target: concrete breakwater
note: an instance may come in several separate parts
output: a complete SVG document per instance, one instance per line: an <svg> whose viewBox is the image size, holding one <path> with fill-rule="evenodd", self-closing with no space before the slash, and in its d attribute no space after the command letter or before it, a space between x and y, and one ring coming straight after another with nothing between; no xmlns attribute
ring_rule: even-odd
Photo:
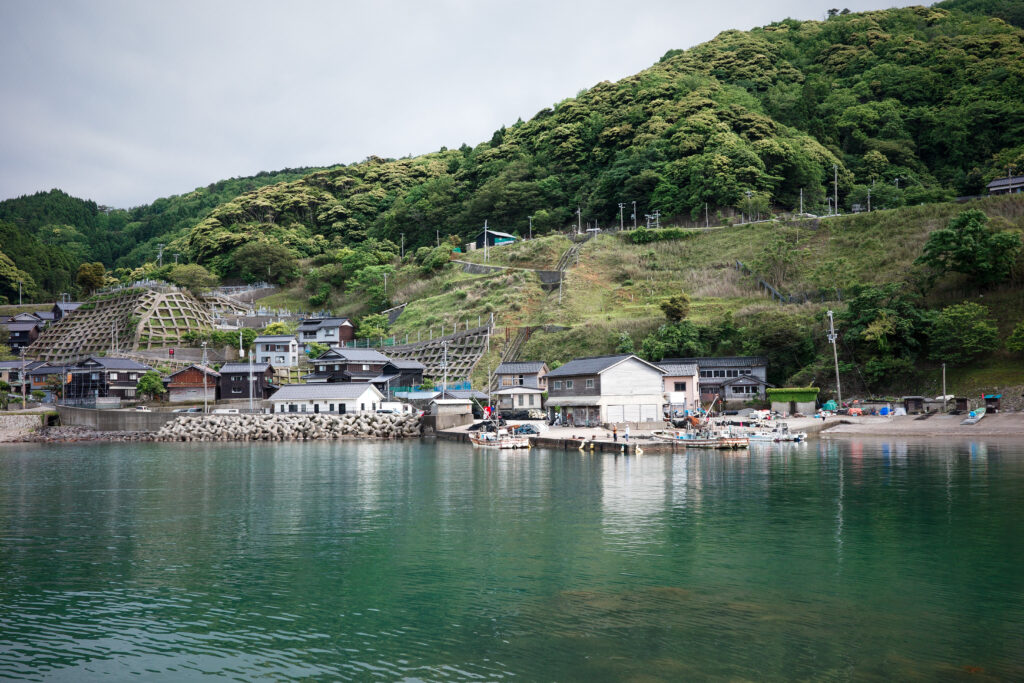
<svg viewBox="0 0 1024 683"><path fill-rule="evenodd" d="M420 418L410 415L363 413L343 415L312 414L308 415L282 414L204 415L182 416L163 425L153 436L153 441L277 441L331 439L346 437L388 439L420 436Z"/></svg>

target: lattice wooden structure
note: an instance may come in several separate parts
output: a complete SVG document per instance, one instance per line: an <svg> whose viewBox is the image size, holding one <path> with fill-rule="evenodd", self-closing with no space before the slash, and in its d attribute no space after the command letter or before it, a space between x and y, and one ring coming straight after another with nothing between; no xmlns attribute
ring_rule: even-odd
<svg viewBox="0 0 1024 683"><path fill-rule="evenodd" d="M444 374L445 343L447 342L447 374L449 381L469 378L476 365L487 350L491 331L490 326L483 326L418 343L384 347L379 350L390 358L401 360L414 360L425 364L424 376L437 380L441 379Z"/></svg>
<svg viewBox="0 0 1024 683"><path fill-rule="evenodd" d="M205 332L213 328L213 319L206 305L187 292L171 286L129 288L93 296L73 313L47 328L27 350L26 355L42 360L55 361L75 359L102 351L122 352L182 345L182 335L188 332Z"/></svg>

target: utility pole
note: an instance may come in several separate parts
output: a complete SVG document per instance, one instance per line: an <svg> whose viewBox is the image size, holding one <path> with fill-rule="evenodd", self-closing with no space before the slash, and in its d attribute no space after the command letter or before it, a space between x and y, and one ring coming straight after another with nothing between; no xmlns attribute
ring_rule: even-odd
<svg viewBox="0 0 1024 683"><path fill-rule="evenodd" d="M708 206L708 202L705 202L705 218L706 226L704 227L709 227L709 217Z"/></svg>
<svg viewBox="0 0 1024 683"><path fill-rule="evenodd" d="M400 255L403 260L404 258L404 233L401 233L401 246Z"/></svg>
<svg viewBox="0 0 1024 683"><path fill-rule="evenodd" d="M632 209L633 229L635 230L637 227L636 201L632 201Z"/></svg>
<svg viewBox="0 0 1024 683"><path fill-rule="evenodd" d="M840 410L842 407L842 400L840 380L836 343L837 341L837 336L834 330L833 312L828 309L827 314L829 319L830 329L828 339L833 347L835 367L836 377L836 386L839 405Z"/></svg>
<svg viewBox="0 0 1024 683"><path fill-rule="evenodd" d="M439 241L439 229L436 229L436 246L438 247L440 246Z"/></svg>
<svg viewBox="0 0 1024 683"><path fill-rule="evenodd" d="M163 249L166 245L163 243L159 243L158 246L158 263L161 268L162 266L162 255Z"/></svg>
<svg viewBox="0 0 1024 683"><path fill-rule="evenodd" d="M254 410L253 398L254 390L254 370L252 354L250 352L249 357L249 409L251 414Z"/></svg>
<svg viewBox="0 0 1024 683"><path fill-rule="evenodd" d="M803 205L803 188L801 188L800 191L800 210L799 212L802 216L804 212Z"/></svg>
<svg viewBox="0 0 1024 683"><path fill-rule="evenodd" d="M532 216L528 216L529 222L529 239L533 240L532 239L532 220L533 216L531 215Z"/></svg>
<svg viewBox="0 0 1024 683"><path fill-rule="evenodd" d="M25 353L26 347L23 346L19 348L21 356L21 373L20 378L21 382L22 404L22 410L26 410L26 382L27 378L25 372Z"/></svg>
<svg viewBox="0 0 1024 683"><path fill-rule="evenodd" d="M578 234L582 233L581 216L581 210L579 206L578 207L576 212L578 219L577 234Z"/></svg>
<svg viewBox="0 0 1024 683"><path fill-rule="evenodd" d="M947 405L946 377L946 363L942 363L942 383L943 405L943 409L945 413Z"/></svg>
<svg viewBox="0 0 1024 683"><path fill-rule="evenodd" d="M620 230L621 232L624 228L623 218L624 208L624 203L619 202L618 206L620 210Z"/></svg>
<svg viewBox="0 0 1024 683"><path fill-rule="evenodd" d="M203 390L204 414L208 413L208 403L207 380L207 373L206 368L208 367L207 352L207 341L202 341L202 355L203 377Z"/></svg>
<svg viewBox="0 0 1024 683"><path fill-rule="evenodd" d="M867 191L867 210L870 214L871 210L871 192L870 187Z"/></svg>
<svg viewBox="0 0 1024 683"><path fill-rule="evenodd" d="M178 263L178 259L180 255L181 254L176 252L174 255L175 259L175 265L179 264Z"/></svg>
<svg viewBox="0 0 1024 683"><path fill-rule="evenodd" d="M22 304L22 281L19 280L19 306L23 305Z"/></svg>
<svg viewBox="0 0 1024 683"><path fill-rule="evenodd" d="M838 165L834 164L834 199L833 206L835 214L838 215L838 183L837 166Z"/></svg>
<svg viewBox="0 0 1024 683"><path fill-rule="evenodd" d="M484 238L484 242L485 262L489 261L488 242L488 230L487 221L485 218L485 222L483 228Z"/></svg>
<svg viewBox="0 0 1024 683"><path fill-rule="evenodd" d="M443 399L447 391L447 369L448 365L447 360L447 351L449 343L449 339L442 342L443 352L443 359L442 363L443 375L443 389L441 398Z"/></svg>

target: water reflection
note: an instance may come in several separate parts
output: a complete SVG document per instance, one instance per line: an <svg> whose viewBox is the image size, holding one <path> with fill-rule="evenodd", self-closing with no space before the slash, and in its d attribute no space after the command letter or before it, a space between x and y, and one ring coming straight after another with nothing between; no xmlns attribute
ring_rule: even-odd
<svg viewBox="0 0 1024 683"><path fill-rule="evenodd" d="M187 679L203 672L244 678L431 679L505 678L587 680L814 677L943 678L981 671L996 678L1022 678L1019 646L1024 620L1020 492L1024 479L1024 448L1004 442L906 442L889 438L758 446L745 453L691 452L640 458L576 452L480 453L456 444L298 444L283 446L100 445L0 450L0 677L88 678L162 674Z"/></svg>

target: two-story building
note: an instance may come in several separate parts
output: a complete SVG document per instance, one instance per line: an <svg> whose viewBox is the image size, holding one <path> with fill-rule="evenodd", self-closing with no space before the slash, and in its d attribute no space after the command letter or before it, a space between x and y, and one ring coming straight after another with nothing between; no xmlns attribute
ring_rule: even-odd
<svg viewBox="0 0 1024 683"><path fill-rule="evenodd" d="M20 354L22 349L27 347L38 338L43 324L37 320L36 321L28 322L21 321L4 323L3 326L7 328L9 335L6 341L12 352L16 354Z"/></svg>
<svg viewBox="0 0 1024 683"><path fill-rule="evenodd" d="M354 324L347 318L342 317L338 318L312 318L301 321L298 328L298 342L300 351L304 353L308 351L308 345L312 342L326 345L333 348L341 346L346 342L354 339L355 333Z"/></svg>
<svg viewBox="0 0 1024 683"><path fill-rule="evenodd" d="M389 361L387 357L374 349L332 348L311 362L315 371L302 378L308 383L370 382L383 374L384 369Z"/></svg>
<svg viewBox="0 0 1024 683"><path fill-rule="evenodd" d="M751 400L763 400L765 396L765 388L771 386L767 381L767 359L763 357L743 356L727 357L663 359L662 364L696 364L699 371L700 398L706 404L718 397L723 404L739 404Z"/></svg>
<svg viewBox="0 0 1024 683"><path fill-rule="evenodd" d="M277 368L286 367L297 367L299 363L299 345L297 339L290 335L260 335L254 340L252 350L253 358L258 362L271 365Z"/></svg>
<svg viewBox="0 0 1024 683"><path fill-rule="evenodd" d="M657 364L665 373L663 380L665 396L670 412L682 414L687 410L694 411L700 409L699 368L695 363L677 363L670 361L663 361Z"/></svg>
<svg viewBox="0 0 1024 683"><path fill-rule="evenodd" d="M54 316L54 321L59 321L79 308L82 304L82 302L56 302L51 310Z"/></svg>
<svg viewBox="0 0 1024 683"><path fill-rule="evenodd" d="M579 426L597 426L603 424L653 422L663 420L664 394L664 370L631 354L614 355L575 359L547 373L548 389L548 406L564 423Z"/></svg>
<svg viewBox="0 0 1024 683"><path fill-rule="evenodd" d="M259 362L233 362L222 365L219 370L220 375L219 382L220 400L237 399L250 399L250 390L253 398L257 400L267 399L277 391L278 387L273 384L274 374L274 369L271 364Z"/></svg>
<svg viewBox="0 0 1024 683"><path fill-rule="evenodd" d="M543 395L547 390L547 381L548 365L542 361L519 361L501 363L494 372L498 389L492 393L498 397L498 408L502 410L518 410L543 409Z"/></svg>
<svg viewBox="0 0 1024 683"><path fill-rule="evenodd" d="M189 366L170 375L167 385L169 403L213 401L217 400L221 374L213 369L197 364Z"/></svg>
<svg viewBox="0 0 1024 683"><path fill-rule="evenodd" d="M371 383L350 383L307 384L284 385L267 401L274 413L336 413L341 414L366 411L373 411L379 408L383 399L382 393Z"/></svg>
<svg viewBox="0 0 1024 683"><path fill-rule="evenodd" d="M86 400L100 398L134 399L136 395L136 385L144 373L154 370L149 366L129 359L93 356L67 367L68 376L70 380L65 387L65 397L71 400Z"/></svg>
<svg viewBox="0 0 1024 683"><path fill-rule="evenodd" d="M394 391L407 391L411 388L420 386L423 382L423 373L427 366L417 361L388 359L378 376L367 381L376 386L382 393L386 399L390 397Z"/></svg>

